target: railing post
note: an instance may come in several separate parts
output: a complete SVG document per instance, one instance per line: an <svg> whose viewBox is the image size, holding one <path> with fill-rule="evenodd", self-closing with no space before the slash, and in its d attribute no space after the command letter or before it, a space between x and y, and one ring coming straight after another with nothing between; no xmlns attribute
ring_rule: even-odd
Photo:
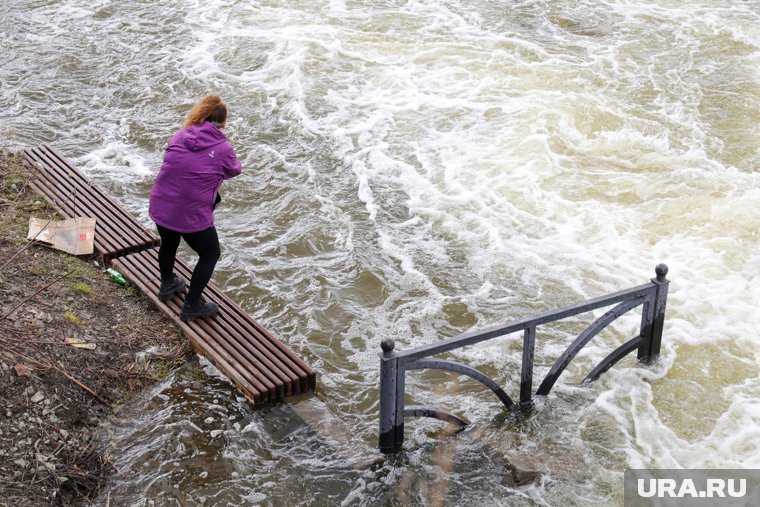
<svg viewBox="0 0 760 507"><path fill-rule="evenodd" d="M668 266L664 264L658 264L656 271L657 277L651 281L657 284L657 289L655 307L655 311L649 357L651 361L659 356L662 336L664 326L665 312L668 294L669 282L666 277L668 270Z"/></svg>
<svg viewBox="0 0 760 507"><path fill-rule="evenodd" d="M536 333L536 325L525 328L524 332L522 358L521 378L520 389L520 408L529 407L532 402L532 384L534 356Z"/></svg>
<svg viewBox="0 0 760 507"><path fill-rule="evenodd" d="M379 450L384 453L392 453L397 452L402 448L404 431L403 418L403 403L401 406L401 413L399 413L398 386L398 358L394 351L395 343L392 339L387 338L382 340L381 347L383 351L380 355L381 360L380 373L380 406L379 429ZM403 402L403 390L400 395Z"/></svg>
<svg viewBox="0 0 760 507"><path fill-rule="evenodd" d="M656 266L655 270L657 277L650 280L656 286L654 298L647 306L647 310L641 318L647 321L642 323L642 332L643 340L642 344L639 348L638 359L648 363L659 357L665 314L669 283L666 277L668 270L668 265L660 263Z"/></svg>

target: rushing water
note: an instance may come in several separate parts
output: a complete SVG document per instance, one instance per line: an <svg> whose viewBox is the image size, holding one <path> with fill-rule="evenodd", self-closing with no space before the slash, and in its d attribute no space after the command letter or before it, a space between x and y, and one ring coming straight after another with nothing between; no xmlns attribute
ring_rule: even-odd
<svg viewBox="0 0 760 507"><path fill-rule="evenodd" d="M111 501L126 505L622 505L622 472L627 468L760 468L760 184L760 3L756 0L609 0L211 1L6 0L0 13L3 51L0 67L0 143L11 148L51 143L148 225L147 197L165 145L190 105L208 91L223 94L231 111L228 134L243 163L244 175L225 184L217 224L224 250L214 281L318 371L319 392L333 437L302 422L288 403L254 409L207 365L185 368L121 413L110 432L117 473L106 489ZM636 331L636 316L626 317L594 340L527 420L506 418L493 394L451 375L409 374L410 399L465 414L475 425L466 435L447 437L435 421L408 420L404 453L384 461L376 451L379 341L392 336L400 350L646 282L658 262L667 262L672 280L661 361L648 367L627 358L587 390L572 387L602 357ZM453 357L492 375L515 399L519 385L520 335L452 353ZM572 339L578 321L541 331L537 348L538 380ZM506 459L544 474L536 486L510 487Z"/></svg>

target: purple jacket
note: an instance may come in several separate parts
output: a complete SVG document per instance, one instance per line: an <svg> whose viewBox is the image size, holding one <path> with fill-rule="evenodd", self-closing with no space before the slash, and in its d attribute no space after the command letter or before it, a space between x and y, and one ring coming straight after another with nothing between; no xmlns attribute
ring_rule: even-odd
<svg viewBox="0 0 760 507"><path fill-rule="evenodd" d="M177 132L168 143L163 162L150 194L149 215L156 224L178 232L197 232L210 228L214 223L213 212L218 191L223 181L241 174L241 166L232 147L223 132L211 122L205 122L200 125L192 125Z"/></svg>

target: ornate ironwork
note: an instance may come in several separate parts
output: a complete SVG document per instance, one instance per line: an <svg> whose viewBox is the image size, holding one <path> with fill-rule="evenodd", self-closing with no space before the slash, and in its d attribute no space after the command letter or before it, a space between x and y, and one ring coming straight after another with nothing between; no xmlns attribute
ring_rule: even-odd
<svg viewBox="0 0 760 507"><path fill-rule="evenodd" d="M497 383L485 375L474 369L465 365L451 361L440 359L421 359L405 364L405 370L428 369L440 369L462 374L470 377L482 383L491 389L507 408L511 409L516 405Z"/></svg>
<svg viewBox="0 0 760 507"><path fill-rule="evenodd" d="M655 268L656 276L649 283L501 325L467 333L436 343L401 352L395 352L395 343L390 337L381 341L379 448L384 453L398 452L403 445L405 417L431 417L453 423L464 429L467 423L458 416L436 408L416 406L405 407L404 399L406 371L423 369L442 369L471 377L491 389L508 409L513 410L530 405L532 401L532 385L534 354L538 326L602 308L616 305L586 328L556 361L536 391L536 396L547 396L559 377L584 346L617 318L642 305L642 315L639 335L620 346L599 363L584 379L583 384L593 381L624 357L635 350L640 361L647 363L658 357L660 350L669 282L666 277L668 269L664 263ZM429 357L520 331L524 331L519 405L515 403L495 381L471 367L449 360Z"/></svg>

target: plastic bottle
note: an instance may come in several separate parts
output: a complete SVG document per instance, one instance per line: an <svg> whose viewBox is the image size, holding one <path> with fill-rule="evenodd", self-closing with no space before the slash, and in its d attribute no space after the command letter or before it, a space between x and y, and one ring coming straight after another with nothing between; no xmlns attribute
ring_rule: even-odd
<svg viewBox="0 0 760 507"><path fill-rule="evenodd" d="M112 280L118 284L123 286L127 284L127 280L117 271L111 268L107 268L106 271L109 275Z"/></svg>

